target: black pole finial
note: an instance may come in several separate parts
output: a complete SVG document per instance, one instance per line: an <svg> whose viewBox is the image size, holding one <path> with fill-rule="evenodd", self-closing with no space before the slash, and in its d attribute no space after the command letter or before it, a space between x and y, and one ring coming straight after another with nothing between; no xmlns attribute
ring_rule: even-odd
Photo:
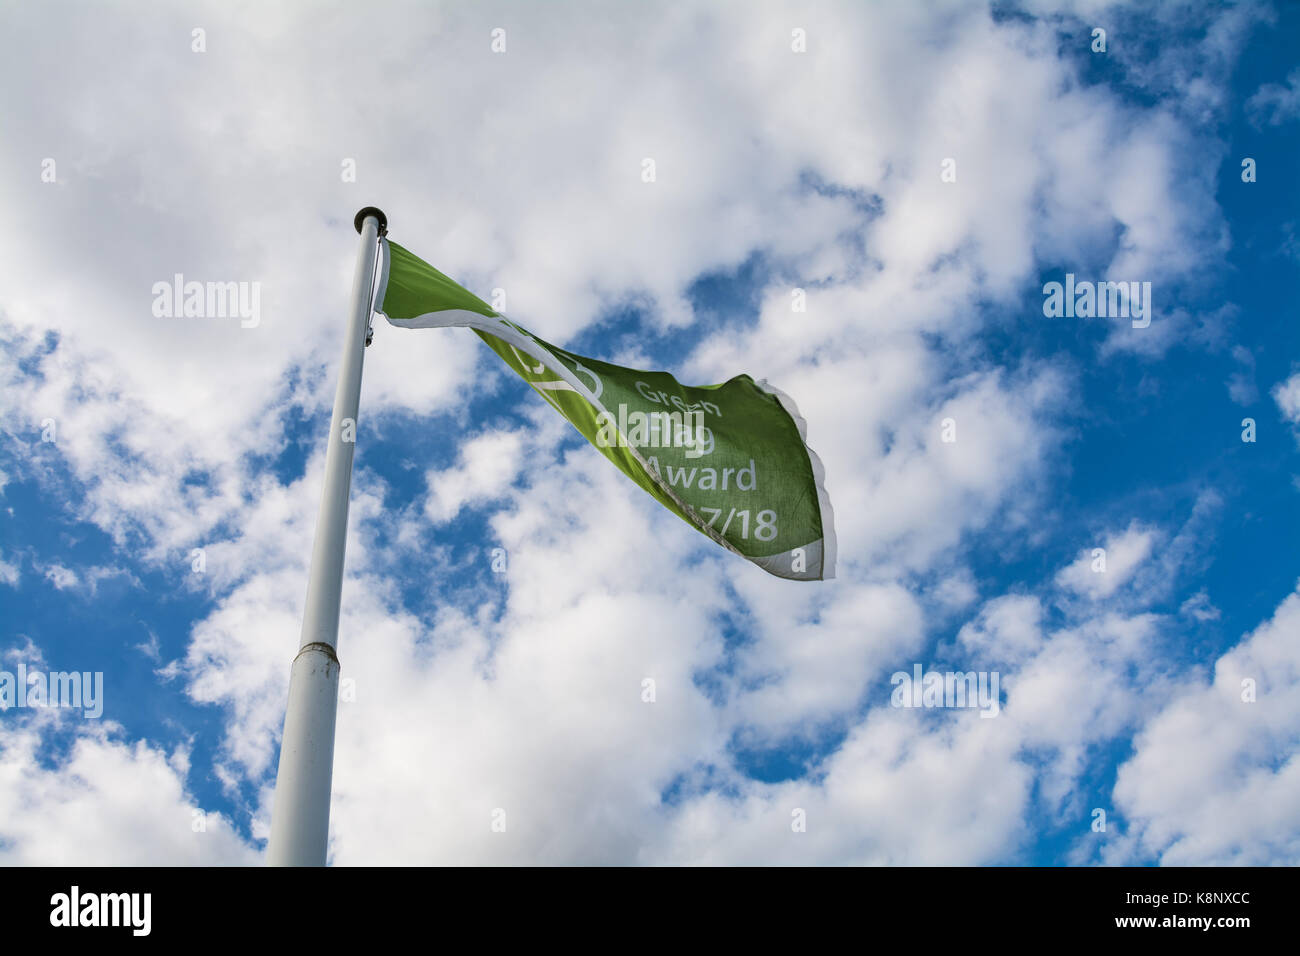
<svg viewBox="0 0 1300 956"><path fill-rule="evenodd" d="M382 236L386 234L387 228L387 219L385 213L377 207L367 206L358 211L354 220L354 225L358 234L362 232L362 225L365 219L369 216L375 216L378 220L378 234Z"/></svg>

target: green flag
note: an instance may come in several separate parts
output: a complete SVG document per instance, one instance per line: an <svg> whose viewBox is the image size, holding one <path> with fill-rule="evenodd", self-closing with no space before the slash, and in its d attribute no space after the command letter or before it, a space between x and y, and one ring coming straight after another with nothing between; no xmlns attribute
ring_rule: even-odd
<svg viewBox="0 0 1300 956"><path fill-rule="evenodd" d="M741 374L718 386L684 387L670 373L629 369L573 354L537 338L401 246L384 239L384 262L378 294L381 312L392 325L407 328L471 327L503 360L621 470L668 509L724 547L782 578L820 581L834 577L835 545L832 514L819 458L805 443L806 426L791 398L771 386Z"/></svg>

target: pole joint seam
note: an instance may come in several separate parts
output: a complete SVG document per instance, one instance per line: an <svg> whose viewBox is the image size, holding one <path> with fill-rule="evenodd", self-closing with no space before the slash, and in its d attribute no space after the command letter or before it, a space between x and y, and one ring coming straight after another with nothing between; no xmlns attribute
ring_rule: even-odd
<svg viewBox="0 0 1300 956"><path fill-rule="evenodd" d="M313 642L302 646L295 658L294 662L303 655L313 651L321 651L337 665L341 666L334 647L331 644L323 642Z"/></svg>

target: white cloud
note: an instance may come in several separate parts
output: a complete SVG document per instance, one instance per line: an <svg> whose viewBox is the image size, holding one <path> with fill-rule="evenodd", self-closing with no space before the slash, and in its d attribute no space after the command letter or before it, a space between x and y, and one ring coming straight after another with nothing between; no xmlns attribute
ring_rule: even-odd
<svg viewBox="0 0 1300 956"><path fill-rule="evenodd" d="M918 654L924 637L924 616L915 598L900 585L859 583L815 602L816 617L809 615L811 602L770 590L765 596L763 584L752 579L734 584L744 596L753 618L748 644L738 653L734 711L750 740L775 737L847 714L858 704L869 682L897 669L897 663Z"/></svg>
<svg viewBox="0 0 1300 956"><path fill-rule="evenodd" d="M1239 405L1249 405L1258 400L1258 388L1255 381L1255 360L1253 355L1246 347L1238 345L1232 349L1232 355L1241 367L1238 371L1234 372L1227 382L1230 398Z"/></svg>
<svg viewBox="0 0 1300 956"><path fill-rule="evenodd" d="M1156 540L1153 532L1134 522L1121 534L1109 534L1101 544L1083 550L1075 561L1057 574L1056 582L1059 586L1094 600L1111 596L1133 578L1140 566L1150 557Z"/></svg>
<svg viewBox="0 0 1300 956"><path fill-rule="evenodd" d="M775 861L798 865L972 865L1009 856L1024 838L1023 820L1030 798L1032 771L1014 759L1016 741L997 720L965 719L927 732L913 710L878 710L850 734L817 781L800 780L771 786L745 781L735 797L715 791L697 796L676 813L664 844L647 847L641 862L716 865L769 865ZM806 833L793 830L796 810L804 811Z"/></svg>
<svg viewBox="0 0 1300 956"><path fill-rule="evenodd" d="M1286 380L1276 385L1271 393L1284 419L1297 428L1296 437L1300 442L1300 371Z"/></svg>
<svg viewBox="0 0 1300 956"><path fill-rule="evenodd" d="M425 506L429 517L436 525L451 521L465 505L499 498L525 466L523 439L518 433L493 431L471 438L461 444L456 465L445 470L428 472L427 479L430 495Z"/></svg>
<svg viewBox="0 0 1300 956"><path fill-rule="evenodd" d="M58 564L53 564L45 568L44 575L59 590L66 590L76 587L80 582L78 575L70 569Z"/></svg>
<svg viewBox="0 0 1300 956"><path fill-rule="evenodd" d="M1188 615L1200 622L1218 620L1221 615L1221 611L1210 602L1207 592L1203 589L1184 601L1180 608L1180 614Z"/></svg>
<svg viewBox="0 0 1300 956"><path fill-rule="evenodd" d="M259 855L241 839L221 813L207 812L195 804L186 789L188 754L180 748L169 753L144 741L126 742L109 727L94 725L78 732L68 752L50 765L41 726L34 722L15 724L10 717L0 724L0 863L11 866L255 865Z"/></svg>
<svg viewBox="0 0 1300 956"><path fill-rule="evenodd" d="M1030 595L1007 595L987 602L975 620L962 627L958 635L959 642L971 652L992 663L1007 662L1020 663L1040 650L1043 639L1042 626L1043 609L1038 599Z"/></svg>
<svg viewBox="0 0 1300 956"><path fill-rule="evenodd" d="M1300 764L1295 756L1300 737L1300 651L1294 636L1300 632L1300 594L1289 595L1271 618L1216 662L1211 681L1189 680L1136 737L1133 757L1120 768L1115 787L1116 803L1129 822L1137 850L1170 865L1258 865L1272 863L1295 865L1300 861ZM1248 701L1248 680L1253 686L1254 701Z"/></svg>
<svg viewBox="0 0 1300 956"><path fill-rule="evenodd" d="M0 557L0 582L12 586L16 586L20 576L20 569L18 564L9 562Z"/></svg>
<svg viewBox="0 0 1300 956"><path fill-rule="evenodd" d="M149 629L147 640L133 646L147 658L157 663L161 663L161 643L157 634Z"/></svg>
<svg viewBox="0 0 1300 956"><path fill-rule="evenodd" d="M1300 117L1300 67L1288 74L1285 84L1269 83L1263 84L1247 101L1246 108L1256 126L1265 123L1276 126Z"/></svg>

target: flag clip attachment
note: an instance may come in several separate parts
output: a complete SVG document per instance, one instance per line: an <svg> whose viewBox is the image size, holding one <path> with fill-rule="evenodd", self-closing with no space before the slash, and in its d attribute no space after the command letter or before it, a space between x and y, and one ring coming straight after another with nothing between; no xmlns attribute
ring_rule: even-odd
<svg viewBox="0 0 1300 956"><path fill-rule="evenodd" d="M367 206L359 210L354 217L354 225L357 233L361 234L364 221L368 216L374 216L377 220L378 229L377 234L380 239L387 235L387 218L383 211L374 206ZM364 346L369 347L373 340L373 322L374 318L373 305L375 290L372 283L371 294L371 313L368 320Z"/></svg>

